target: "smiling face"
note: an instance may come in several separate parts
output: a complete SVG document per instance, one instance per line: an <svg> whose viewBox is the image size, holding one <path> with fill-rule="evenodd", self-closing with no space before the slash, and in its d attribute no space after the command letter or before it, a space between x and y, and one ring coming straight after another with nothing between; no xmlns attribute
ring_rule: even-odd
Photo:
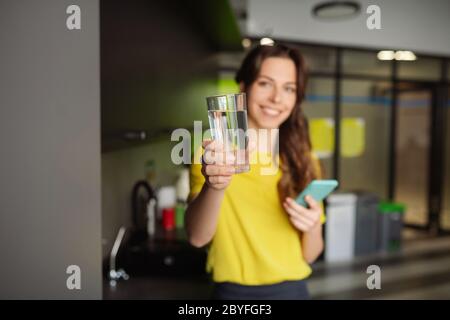
<svg viewBox="0 0 450 320"><path fill-rule="evenodd" d="M268 129L279 128L282 123L287 119L295 106L297 94L297 73L295 64L291 59L280 57L270 57L265 59L262 63L259 74L255 80L247 91L248 97L248 115L249 127L257 129L265 128Z"/></svg>

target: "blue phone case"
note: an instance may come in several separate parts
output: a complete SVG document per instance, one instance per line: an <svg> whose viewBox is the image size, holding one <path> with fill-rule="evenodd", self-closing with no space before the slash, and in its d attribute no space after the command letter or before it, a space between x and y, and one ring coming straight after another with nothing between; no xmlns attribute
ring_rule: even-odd
<svg viewBox="0 0 450 320"><path fill-rule="evenodd" d="M312 196L313 199L319 202L326 198L338 185L338 180L313 180L300 194L296 199L297 203L305 207L309 207L308 206L304 199L305 196L308 195Z"/></svg>

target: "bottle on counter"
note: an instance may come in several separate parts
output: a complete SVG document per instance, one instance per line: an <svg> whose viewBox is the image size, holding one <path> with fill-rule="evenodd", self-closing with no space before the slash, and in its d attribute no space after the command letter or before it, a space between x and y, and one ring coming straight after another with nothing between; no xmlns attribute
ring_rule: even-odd
<svg viewBox="0 0 450 320"><path fill-rule="evenodd" d="M145 162L145 178L148 183L153 187L156 188L156 165L154 160L152 159Z"/></svg>
<svg viewBox="0 0 450 320"><path fill-rule="evenodd" d="M147 232L150 238L153 238L155 234L156 230L155 231L156 215L156 200L153 198L151 198L148 203L147 208Z"/></svg>
<svg viewBox="0 0 450 320"><path fill-rule="evenodd" d="M186 208L186 204L182 202L179 202L176 207L175 210L175 214L176 228L178 229L182 229L184 226L184 217Z"/></svg>
<svg viewBox="0 0 450 320"><path fill-rule="evenodd" d="M173 186L164 186L160 188L159 188L157 192L157 198L158 204L157 217L158 221L161 221L163 217L163 209L168 208L174 208L176 204L176 188Z"/></svg>
<svg viewBox="0 0 450 320"><path fill-rule="evenodd" d="M184 218L185 212L187 205L187 199L190 191L189 176L189 168L184 168L180 170L176 184L177 204L175 208L175 212L176 228L181 230L184 226Z"/></svg>
<svg viewBox="0 0 450 320"><path fill-rule="evenodd" d="M189 170L188 168L184 168L179 171L178 177L176 183L176 196L178 201L184 203L186 203L190 191L189 174Z"/></svg>
<svg viewBox="0 0 450 320"><path fill-rule="evenodd" d="M165 231L170 231L174 229L175 227L175 211L173 207L171 208L165 208L162 210L163 220L163 227Z"/></svg>

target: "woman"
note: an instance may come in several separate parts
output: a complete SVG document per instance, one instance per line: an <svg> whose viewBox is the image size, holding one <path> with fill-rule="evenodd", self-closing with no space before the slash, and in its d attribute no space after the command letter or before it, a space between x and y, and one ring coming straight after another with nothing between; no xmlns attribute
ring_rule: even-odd
<svg viewBox="0 0 450 320"><path fill-rule="evenodd" d="M322 226L324 219L322 205L307 197L308 208L301 207L293 200L312 180L320 177L320 167L317 159L313 156L305 116L300 106L305 92L306 78L304 61L298 50L282 45L269 46L258 46L249 52L236 75L236 81L247 95L248 115L248 125L250 129L279 129L279 135L267 139L258 135L258 141L252 141L256 148L252 155L252 160L255 155L270 154L278 145L279 153L271 165L279 168L274 175L262 175L260 163L252 164L249 172L234 175L233 165L228 162L214 161L215 155L223 151L215 141L203 141L204 151L202 165L191 165L191 190L185 220L186 230L191 244L199 248L209 244L207 270L212 273L214 284L214 298L221 299L309 299L305 280L311 272L310 264L320 255L323 249Z"/></svg>

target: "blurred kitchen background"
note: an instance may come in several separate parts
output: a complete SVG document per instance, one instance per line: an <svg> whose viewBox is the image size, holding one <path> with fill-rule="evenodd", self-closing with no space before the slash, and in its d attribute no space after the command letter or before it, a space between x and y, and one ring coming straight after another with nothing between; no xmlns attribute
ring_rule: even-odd
<svg viewBox="0 0 450 320"><path fill-rule="evenodd" d="M354 0L343 6L336 1L308 0L270 0L62 1L43 0L38 3L30 1L2 1L0 5L0 37L2 48L0 58L1 180L0 241L4 257L0 272L6 276L0 291L0 298L208 299L212 285L205 271L206 248L198 249L188 244L182 223L189 186L188 167L171 162L171 150L180 141L171 141L172 130L184 128L192 133L194 120L202 121L207 130L206 96L239 91L233 77L246 52L256 44L286 43L300 48L310 70L304 109L308 117L313 147L320 158L327 178L339 179L340 189L327 199L325 232L326 250L314 265L309 287L314 299L450 299L450 83L449 2L445 0L424 1L416 0ZM77 4L81 9L81 30L67 30L65 24L69 4ZM66 267L74 264L81 267L81 290L66 289ZM366 283L370 264L381 267L381 290L369 290ZM370 30L365 23L372 14L365 11L371 4L380 7L381 29ZM192 140L192 151L200 143Z"/></svg>

